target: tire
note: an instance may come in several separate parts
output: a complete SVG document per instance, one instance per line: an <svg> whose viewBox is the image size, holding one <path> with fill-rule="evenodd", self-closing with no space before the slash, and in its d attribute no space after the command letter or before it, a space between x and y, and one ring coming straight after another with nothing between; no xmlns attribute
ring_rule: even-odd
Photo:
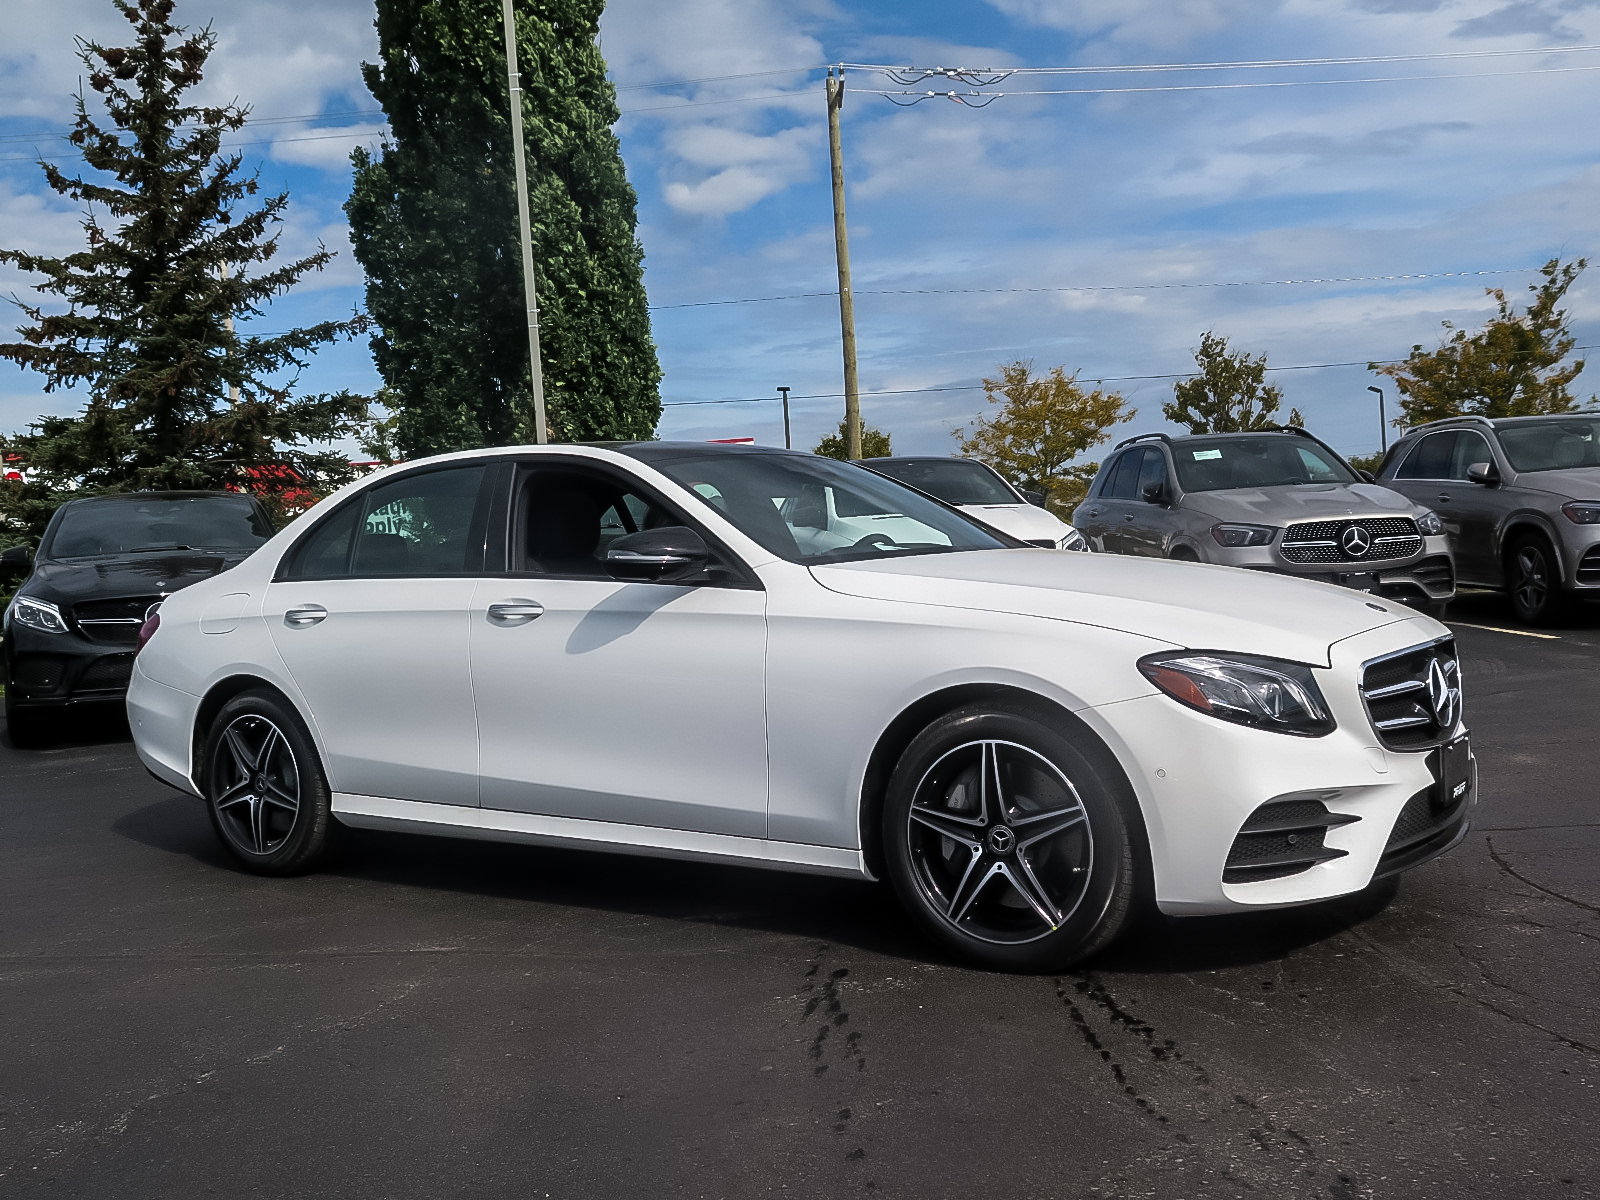
<svg viewBox="0 0 1600 1200"><path fill-rule="evenodd" d="M203 770L208 815L219 839L244 869L257 874L284 876L313 871L328 851L336 823L331 812L331 794L311 737L298 715L277 693L253 689L231 699L216 716L207 740Z"/></svg>
<svg viewBox="0 0 1600 1200"><path fill-rule="evenodd" d="M1173 561L1197 563L1201 561L1199 555L1193 550L1186 546L1179 545L1172 548L1168 557Z"/></svg>
<svg viewBox="0 0 1600 1200"><path fill-rule="evenodd" d="M1507 586L1513 610L1519 619L1533 625L1549 625L1558 620L1565 610L1566 598L1561 589L1559 562L1547 539L1540 533L1523 533L1514 540L1507 554L1506 565Z"/></svg>
<svg viewBox="0 0 1600 1200"><path fill-rule="evenodd" d="M1129 786L1109 751L1091 736L1022 707L977 703L938 719L910 743L891 776L883 814L887 871L901 902L926 933L962 958L987 968L1023 972L1060 971L1108 946L1129 925L1144 887L1143 825ZM992 786L977 789L980 772Z"/></svg>

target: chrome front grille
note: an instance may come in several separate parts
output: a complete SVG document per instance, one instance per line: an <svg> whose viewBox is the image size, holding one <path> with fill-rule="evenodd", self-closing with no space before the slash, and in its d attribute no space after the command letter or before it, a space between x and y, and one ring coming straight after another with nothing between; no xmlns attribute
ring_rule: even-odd
<svg viewBox="0 0 1600 1200"><path fill-rule="evenodd" d="M84 601L73 606L72 614L83 635L96 641L130 645L136 644L139 631L149 607L161 599L158 595Z"/></svg>
<svg viewBox="0 0 1600 1200"><path fill-rule="evenodd" d="M1423 541L1413 518L1354 518L1299 523L1288 526L1279 547L1285 559L1293 563L1382 562L1409 557L1422 551ZM1358 536L1349 534L1352 529L1359 530Z"/></svg>
<svg viewBox="0 0 1600 1200"><path fill-rule="evenodd" d="M1453 638L1446 638L1363 663L1361 693L1374 729L1383 745L1395 750L1418 750L1440 744L1452 735L1462 714L1462 694L1459 663Z"/></svg>

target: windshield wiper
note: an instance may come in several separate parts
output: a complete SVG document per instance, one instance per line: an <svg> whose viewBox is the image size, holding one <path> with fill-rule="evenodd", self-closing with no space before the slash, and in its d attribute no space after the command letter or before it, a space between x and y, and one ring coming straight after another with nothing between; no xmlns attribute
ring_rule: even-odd
<svg viewBox="0 0 1600 1200"><path fill-rule="evenodd" d="M179 543L161 543L134 547L129 552L136 552L162 550L197 551L203 548Z"/></svg>

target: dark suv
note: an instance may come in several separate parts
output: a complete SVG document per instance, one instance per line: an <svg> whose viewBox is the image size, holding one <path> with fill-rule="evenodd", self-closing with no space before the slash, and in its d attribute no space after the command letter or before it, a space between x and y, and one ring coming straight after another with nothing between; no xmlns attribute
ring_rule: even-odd
<svg viewBox="0 0 1600 1200"><path fill-rule="evenodd" d="M139 631L152 607L170 593L236 565L272 536L272 525L263 507L251 496L222 492L144 492L74 500L57 510L46 529L30 573L4 612L0 659L5 687L5 715L13 744L24 745L44 740L51 718L69 706L122 701L130 677ZM28 552L15 546L0 555L0 565L14 573L28 571Z"/></svg>
<svg viewBox="0 0 1600 1200"><path fill-rule="evenodd" d="M1449 537L1462 584L1507 592L1518 617L1536 624L1554 620L1568 599L1600 600L1600 413L1589 413L1497 419L1466 417L1434 422L1411 429L1391 447L1379 471L1380 483L1438 511Z"/></svg>

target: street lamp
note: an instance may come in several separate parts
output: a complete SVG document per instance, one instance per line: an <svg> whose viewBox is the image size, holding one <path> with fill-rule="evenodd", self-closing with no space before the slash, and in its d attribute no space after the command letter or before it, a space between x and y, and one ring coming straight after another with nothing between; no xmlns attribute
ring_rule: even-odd
<svg viewBox="0 0 1600 1200"><path fill-rule="evenodd" d="M781 386L776 389L781 393L785 439L785 449L791 449L790 421L789 408L789 393L791 388L787 386Z"/></svg>
<svg viewBox="0 0 1600 1200"><path fill-rule="evenodd" d="M1382 388L1375 386L1369 386L1366 390L1377 394L1379 401L1380 423L1381 453L1386 454L1387 447L1386 432L1386 422L1384 408L1384 393Z"/></svg>

